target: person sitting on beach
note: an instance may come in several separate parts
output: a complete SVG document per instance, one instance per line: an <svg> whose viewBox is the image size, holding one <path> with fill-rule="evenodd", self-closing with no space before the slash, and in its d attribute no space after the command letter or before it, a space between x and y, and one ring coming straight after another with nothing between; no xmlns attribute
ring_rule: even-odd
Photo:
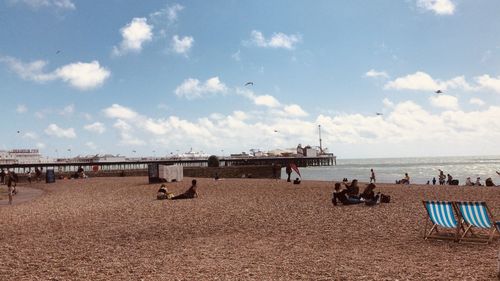
<svg viewBox="0 0 500 281"><path fill-rule="evenodd" d="M396 181L396 184L406 184L406 185L410 184L410 178L408 174L409 173L405 173L405 177L402 179L398 181Z"/></svg>
<svg viewBox="0 0 500 281"><path fill-rule="evenodd" d="M162 200L167 199L167 194L168 192L166 187L165 184L162 184L157 192L157 198L158 200Z"/></svg>
<svg viewBox="0 0 500 281"><path fill-rule="evenodd" d="M443 171L439 169L440 175L439 173L438 179L439 177L439 185L444 185L445 183L446 176L445 176Z"/></svg>
<svg viewBox="0 0 500 281"><path fill-rule="evenodd" d="M480 181L480 177L477 177L475 184L475 186L482 186L482 185Z"/></svg>
<svg viewBox="0 0 500 281"><path fill-rule="evenodd" d="M172 197L171 200L184 199L190 199L198 197L197 190L197 182L195 178L194 180L193 178L191 187L185 192L179 195Z"/></svg>
<svg viewBox="0 0 500 281"><path fill-rule="evenodd" d="M350 205L362 203L362 201L358 198L351 197L347 195L348 191L347 189L340 190L341 186L341 183L336 182L334 187L334 191L332 195L332 201L333 205L337 206L337 199L344 205Z"/></svg>
<svg viewBox="0 0 500 281"><path fill-rule="evenodd" d="M375 194L374 190L376 187L376 185L372 183L371 183L367 185L362 193L359 195L360 199L362 199L366 201L370 201L375 199Z"/></svg>
<svg viewBox="0 0 500 281"><path fill-rule="evenodd" d="M496 186L493 182L491 178L492 177L490 177L486 179L485 182L485 186L489 187L494 186Z"/></svg>
<svg viewBox="0 0 500 281"><path fill-rule="evenodd" d="M472 182L470 177L467 177L466 179L465 186L474 186L474 183Z"/></svg>
<svg viewBox="0 0 500 281"><path fill-rule="evenodd" d="M347 192L347 196L357 198L359 199L358 195L359 193L358 179L353 179L351 183L349 185L347 182L343 182L344 186L345 185Z"/></svg>
<svg viewBox="0 0 500 281"><path fill-rule="evenodd" d="M293 184L300 184L301 182L299 178L296 178L293 182Z"/></svg>

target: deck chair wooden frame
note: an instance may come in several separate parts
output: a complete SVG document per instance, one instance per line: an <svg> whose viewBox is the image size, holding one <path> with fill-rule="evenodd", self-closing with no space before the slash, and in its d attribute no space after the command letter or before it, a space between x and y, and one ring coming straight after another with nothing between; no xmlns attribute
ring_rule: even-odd
<svg viewBox="0 0 500 281"><path fill-rule="evenodd" d="M476 202L458 201L453 203L461 218L461 224L465 226L464 231L460 237L459 242L489 243L499 236L500 236L498 221L495 220L491 211L485 202ZM478 232L483 229L487 234L482 234Z"/></svg>
<svg viewBox="0 0 500 281"><path fill-rule="evenodd" d="M460 234L460 230L463 230L463 227L460 222L460 218L456 209L455 205L450 201L423 201L423 205L427 212L427 217L425 226L424 231L424 240L430 239L447 240L459 241ZM429 221L433 224L429 231L427 231L427 226ZM448 231L446 232L442 232L441 229L445 229L454 230L453 232ZM446 217L441 217L444 215Z"/></svg>

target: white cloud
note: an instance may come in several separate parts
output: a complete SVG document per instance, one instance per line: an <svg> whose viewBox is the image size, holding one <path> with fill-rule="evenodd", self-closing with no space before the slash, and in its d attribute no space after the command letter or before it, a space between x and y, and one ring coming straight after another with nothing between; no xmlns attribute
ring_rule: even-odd
<svg viewBox="0 0 500 281"><path fill-rule="evenodd" d="M36 133L32 132L27 132L25 133L24 133L23 137L29 139L35 140L39 138L39 137Z"/></svg>
<svg viewBox="0 0 500 281"><path fill-rule="evenodd" d="M259 47L268 48L276 48L293 49L297 43L301 42L302 40L301 36L297 34L293 34L289 35L279 32L280 33L275 33L268 39L265 38L261 31L253 30L251 33L251 42L255 45Z"/></svg>
<svg viewBox="0 0 500 281"><path fill-rule="evenodd" d="M388 98L384 98L382 102L385 107L390 108L394 107L394 103L390 100Z"/></svg>
<svg viewBox="0 0 500 281"><path fill-rule="evenodd" d="M474 105L483 106L485 105L485 102L482 100L478 98L471 98L469 101L469 103Z"/></svg>
<svg viewBox="0 0 500 281"><path fill-rule="evenodd" d="M421 71L417 71L416 73L401 77L397 78L396 79L385 84L384 89L404 90L427 91L433 92L437 90L459 89L467 91L472 91L477 89L469 84L465 79L464 76L460 76L453 78L449 80L442 81L433 79L430 75L426 73Z"/></svg>
<svg viewBox="0 0 500 281"><path fill-rule="evenodd" d="M186 36L181 38L180 39L178 35L174 35L171 42L171 47L172 49L175 53L182 54L186 55L190 50L194 42L194 38L190 36Z"/></svg>
<svg viewBox="0 0 500 281"><path fill-rule="evenodd" d="M284 107L284 112L287 116L294 117L303 117L308 116L308 113L303 110L300 106L296 104L291 104L293 105L288 105Z"/></svg>
<svg viewBox="0 0 500 281"><path fill-rule="evenodd" d="M269 107L276 107L280 106L280 104L278 100L274 97L270 95L258 95L260 96L255 96L254 101L255 104Z"/></svg>
<svg viewBox="0 0 500 281"><path fill-rule="evenodd" d="M424 9L432 11L436 14L441 15L451 15L454 13L455 9L455 5L452 0L417 0L417 6Z"/></svg>
<svg viewBox="0 0 500 281"><path fill-rule="evenodd" d="M60 115L66 116L70 115L74 113L74 105L72 104L70 105L69 105L63 108L63 110L59 111Z"/></svg>
<svg viewBox="0 0 500 281"><path fill-rule="evenodd" d="M495 78L490 76L486 74L475 78L476 81L480 87L485 89L492 90L498 93L500 93L500 77Z"/></svg>
<svg viewBox="0 0 500 281"><path fill-rule="evenodd" d="M372 69L365 73L366 78L367 77L378 78L389 78L389 75L384 71L377 71L373 69Z"/></svg>
<svg viewBox="0 0 500 281"><path fill-rule="evenodd" d="M23 104L19 104L16 109L16 112L21 114L27 112L28 108Z"/></svg>
<svg viewBox="0 0 500 281"><path fill-rule="evenodd" d="M55 72L55 74L58 78L68 83L74 87L81 90L87 90L101 86L104 82L110 75L110 72L106 69L100 66L99 61L93 61L90 63L85 63L79 62L67 65L57 69Z"/></svg>
<svg viewBox="0 0 500 281"><path fill-rule="evenodd" d="M132 126L125 121L118 119L113 126L115 128L119 131L120 138L120 143L121 145L132 146L141 146L147 144L142 140L138 138L133 135L134 129Z"/></svg>
<svg viewBox="0 0 500 281"><path fill-rule="evenodd" d="M36 145L37 148L40 149L44 149L46 146L44 143L38 142Z"/></svg>
<svg viewBox="0 0 500 281"><path fill-rule="evenodd" d="M54 136L60 138L76 138L76 134L73 128L64 129L55 124L51 124L45 129L45 133L50 136Z"/></svg>
<svg viewBox="0 0 500 281"><path fill-rule="evenodd" d="M429 99L431 104L435 107L451 110L457 110L459 109L458 100L455 96L440 94L442 95L435 95L430 97Z"/></svg>
<svg viewBox="0 0 500 281"><path fill-rule="evenodd" d="M133 119L137 117L137 113L129 108L117 104L113 104L112 106L107 108L103 110L106 116L110 118L115 118L128 120Z"/></svg>
<svg viewBox="0 0 500 281"><path fill-rule="evenodd" d="M95 122L91 124L89 124L84 126L84 129L89 131L92 132L100 134L104 133L106 130L105 125L99 122Z"/></svg>
<svg viewBox="0 0 500 281"><path fill-rule="evenodd" d="M184 9L184 7L179 4L176 3L172 5L155 12L150 14L150 17L152 21L156 22L160 22L164 19L166 19L168 24L172 24L178 20L178 13Z"/></svg>
<svg viewBox="0 0 500 281"><path fill-rule="evenodd" d="M384 87L385 89L406 90L415 90L430 91L434 91L440 88L439 83L434 80L431 76L424 72L418 72L402 77L396 79L387 83Z"/></svg>
<svg viewBox="0 0 500 281"><path fill-rule="evenodd" d="M199 83L201 82L197 79L189 78L183 81L183 83L176 88L174 92L179 97L184 97L188 99L193 99L202 97L208 95L212 95L220 93L226 93L227 89L226 85L220 81L219 77L212 77L203 83Z"/></svg>
<svg viewBox="0 0 500 281"><path fill-rule="evenodd" d="M153 36L153 31L152 33L153 26L148 24L146 18L133 18L132 21L125 26L120 29L120 32L122 36L122 41L118 47L116 45L113 49L113 55L119 56L131 52L139 53L142 49L144 43L151 41Z"/></svg>
<svg viewBox="0 0 500 281"><path fill-rule="evenodd" d="M6 64L9 68L23 79L41 83L49 81L61 80L80 90L89 90L101 86L110 75L110 71L103 67L101 67L98 61L93 61L89 63L78 62L62 66L51 72L45 72L44 69L48 62L39 60L29 63L24 63L12 57L0 57L0 61Z"/></svg>
<svg viewBox="0 0 500 281"><path fill-rule="evenodd" d="M60 9L75 10L76 8L75 4L70 0L11 0L11 2L16 3L23 3L35 9L44 7L48 8L52 8L52 7Z"/></svg>

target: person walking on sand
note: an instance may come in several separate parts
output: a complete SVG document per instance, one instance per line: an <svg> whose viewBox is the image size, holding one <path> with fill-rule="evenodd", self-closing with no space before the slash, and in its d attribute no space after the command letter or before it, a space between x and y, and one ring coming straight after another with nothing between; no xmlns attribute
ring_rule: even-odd
<svg viewBox="0 0 500 281"><path fill-rule="evenodd" d="M184 199L190 199L198 197L197 190L197 182L195 178L194 180L193 178L191 187L185 192L179 195L172 197L171 200Z"/></svg>
<svg viewBox="0 0 500 281"><path fill-rule="evenodd" d="M373 183L377 183L376 182L375 174L373 169L371 169L370 183L372 183L373 180Z"/></svg>

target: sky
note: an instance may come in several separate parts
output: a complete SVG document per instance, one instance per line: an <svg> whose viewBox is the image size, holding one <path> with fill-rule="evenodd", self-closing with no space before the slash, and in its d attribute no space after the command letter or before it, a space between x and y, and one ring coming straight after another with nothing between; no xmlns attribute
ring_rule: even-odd
<svg viewBox="0 0 500 281"><path fill-rule="evenodd" d="M217 155L246 152L252 149L268 150L306 145L319 145L318 129L321 125L322 145L340 158L487 155L500 155L500 8L500 2L495 0L424 0L330 1L280 0L226 1L38 0L0 0L0 78L1 120L0 149L39 148L43 155L57 157L111 153L129 156L166 156L192 150Z"/></svg>

